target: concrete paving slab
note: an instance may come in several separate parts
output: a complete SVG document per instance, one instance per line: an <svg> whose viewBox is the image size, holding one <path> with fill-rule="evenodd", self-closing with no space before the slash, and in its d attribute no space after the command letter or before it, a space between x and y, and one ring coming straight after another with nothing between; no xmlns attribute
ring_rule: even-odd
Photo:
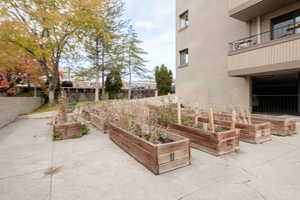
<svg viewBox="0 0 300 200"><path fill-rule="evenodd" d="M273 137L273 141L259 145L241 143L241 152L221 157L215 157L197 150L192 149L192 165L169 173L158 176L154 175L111 141L108 135L103 134L91 126L91 133L83 138L52 142L52 128L47 124L49 120L41 119L22 119L0 130L0 200L37 199L62 200L68 199L77 200L95 199L112 200L216 200L241 200L258 200L262 199L279 200L293 200L299 198L300 192L300 136L286 137ZM51 166L62 166L62 170L52 176L45 177L43 173L45 169Z"/></svg>
<svg viewBox="0 0 300 200"><path fill-rule="evenodd" d="M50 182L51 177L43 175L43 171L36 171L38 172L29 173L24 175L16 176L11 177L3 179L0 179L0 199L3 200L46 200L50 199L50 186L51 180Z"/></svg>

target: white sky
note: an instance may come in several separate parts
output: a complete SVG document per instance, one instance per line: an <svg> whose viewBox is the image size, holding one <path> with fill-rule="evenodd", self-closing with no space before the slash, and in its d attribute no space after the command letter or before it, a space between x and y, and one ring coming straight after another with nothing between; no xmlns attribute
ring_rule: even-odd
<svg viewBox="0 0 300 200"><path fill-rule="evenodd" d="M175 0L124 0L126 6L125 17L131 20L131 23L139 35L139 39L143 41L142 48L149 54L144 58L149 61L146 65L151 69L158 65L164 64L171 69L175 73L175 32Z"/></svg>

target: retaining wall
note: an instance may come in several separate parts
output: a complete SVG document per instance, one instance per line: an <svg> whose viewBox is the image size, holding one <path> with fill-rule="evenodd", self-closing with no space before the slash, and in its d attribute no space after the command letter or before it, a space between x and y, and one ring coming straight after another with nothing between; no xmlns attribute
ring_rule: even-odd
<svg viewBox="0 0 300 200"><path fill-rule="evenodd" d="M43 100L39 97L0 97L0 128L14 121L18 116L18 115L28 113L33 111L38 108L41 104Z"/></svg>

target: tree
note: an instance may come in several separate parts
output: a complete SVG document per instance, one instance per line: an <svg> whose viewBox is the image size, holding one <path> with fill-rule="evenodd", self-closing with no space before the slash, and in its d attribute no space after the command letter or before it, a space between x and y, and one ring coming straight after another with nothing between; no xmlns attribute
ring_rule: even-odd
<svg viewBox="0 0 300 200"><path fill-rule="evenodd" d="M17 93L18 89L17 84L27 84L29 88L31 84L38 86L44 89L44 85L42 79L42 72L41 72L37 62L22 52L19 48L9 45L6 43L0 42L0 87L1 91L2 91L8 95L13 95Z"/></svg>
<svg viewBox="0 0 300 200"><path fill-rule="evenodd" d="M76 48L78 43L84 34L87 28L99 21L97 13L102 6L104 0L37 0L2 0L0 4L1 8L0 40L9 44L17 47L37 62L47 81L48 85L49 104L54 104L55 91L59 83L59 67L62 57L65 52L70 52Z"/></svg>
<svg viewBox="0 0 300 200"><path fill-rule="evenodd" d="M88 74L95 77L96 84L95 91L95 101L99 101L100 77L101 72L102 92L102 96L106 95L105 94L105 81L106 73L112 66L113 60L115 56L116 50L115 50L118 40L121 36L120 32L124 24L124 22L121 18L124 8L124 3L119 0L106 0L103 4L102 10L99 13L99 23L92 26L88 33L87 37L85 41L85 49L89 56L88 56L90 60L93 64L92 68L88 69L82 69L83 74Z"/></svg>
<svg viewBox="0 0 300 200"><path fill-rule="evenodd" d="M138 46L143 42L138 39L138 35L137 34L133 28L133 26L129 26L128 32L124 39L123 44L123 49L124 47L123 54L124 61L125 67L125 74L127 74L129 80L128 99L131 99L132 94L132 80L134 76L141 77L145 77L145 76L148 72L145 65L146 60L143 59L142 56L148 54L140 47Z"/></svg>
<svg viewBox="0 0 300 200"><path fill-rule="evenodd" d="M155 78L159 95L166 95L171 92L172 88L173 77L172 72L171 70L167 70L169 69L164 65L159 66L161 67L157 66L155 69Z"/></svg>
<svg viewBox="0 0 300 200"><path fill-rule="evenodd" d="M110 72L107 76L105 83L105 87L107 92L108 92L109 96L110 99L114 99L118 98L119 93L120 94L122 86L123 86L121 77L121 73L119 69L115 69L111 71Z"/></svg>

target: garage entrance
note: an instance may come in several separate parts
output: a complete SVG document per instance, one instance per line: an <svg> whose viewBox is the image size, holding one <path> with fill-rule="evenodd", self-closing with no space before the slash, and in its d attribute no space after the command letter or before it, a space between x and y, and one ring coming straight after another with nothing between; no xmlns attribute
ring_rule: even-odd
<svg viewBox="0 0 300 200"><path fill-rule="evenodd" d="M299 78L298 72L290 73L273 75L255 76L252 77L252 102L253 112L256 113L283 114L290 114L295 115L299 114L298 104Z"/></svg>

